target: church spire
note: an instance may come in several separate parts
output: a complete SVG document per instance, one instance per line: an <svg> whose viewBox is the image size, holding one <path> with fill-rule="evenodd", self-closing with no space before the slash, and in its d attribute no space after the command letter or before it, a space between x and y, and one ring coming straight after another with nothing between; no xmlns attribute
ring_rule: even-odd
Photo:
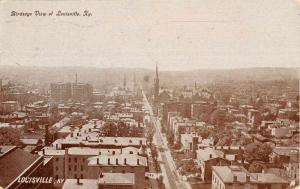
<svg viewBox="0 0 300 189"><path fill-rule="evenodd" d="M154 81L154 102L157 103L158 102L159 90L159 79L158 70L158 66L156 63L156 73Z"/></svg>

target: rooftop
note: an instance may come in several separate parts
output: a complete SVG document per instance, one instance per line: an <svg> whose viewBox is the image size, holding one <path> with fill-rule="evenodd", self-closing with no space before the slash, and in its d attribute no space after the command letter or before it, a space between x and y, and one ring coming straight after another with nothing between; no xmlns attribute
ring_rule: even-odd
<svg viewBox="0 0 300 189"><path fill-rule="evenodd" d="M42 156L40 156L31 154L31 153L25 151L18 148L14 148L16 149L10 151L5 155L0 157L0 186L4 187L4 188L10 184L12 182L25 170L29 167L37 160Z"/></svg>
<svg viewBox="0 0 300 189"><path fill-rule="evenodd" d="M134 173L103 173L101 178L101 175L98 180L99 185L134 185L135 183L135 178Z"/></svg>
<svg viewBox="0 0 300 189"><path fill-rule="evenodd" d="M286 181L280 177L270 173L251 173L247 171L244 167L240 166L213 166L212 168L213 170L224 183L231 183L235 182L244 183L249 182L254 183L288 183L288 181ZM248 176L250 180L248 181L247 180L247 176ZM237 179L234 181L235 177Z"/></svg>

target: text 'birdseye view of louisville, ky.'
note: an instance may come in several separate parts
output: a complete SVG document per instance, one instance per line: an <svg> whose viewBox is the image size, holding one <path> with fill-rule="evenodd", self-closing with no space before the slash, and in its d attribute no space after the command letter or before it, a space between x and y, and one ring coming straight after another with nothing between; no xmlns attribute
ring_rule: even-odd
<svg viewBox="0 0 300 189"><path fill-rule="evenodd" d="M0 0L0 189L245 189L299 189L299 117L300 39L300 1L274 0L229 1L219 0L181 0L133 1L129 0L101 1L90 0L56 1L31 0L15 1Z"/></svg>

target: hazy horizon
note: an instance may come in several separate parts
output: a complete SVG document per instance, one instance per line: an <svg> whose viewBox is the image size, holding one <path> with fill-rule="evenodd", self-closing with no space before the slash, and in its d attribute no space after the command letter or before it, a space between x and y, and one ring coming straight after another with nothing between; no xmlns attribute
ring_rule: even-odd
<svg viewBox="0 0 300 189"><path fill-rule="evenodd" d="M51 65L22 65L14 64L16 65L4 64L0 64L0 66L6 66L20 68L20 67L29 68L35 68L33 67L40 68L87 68L106 69L130 69L134 70L135 69L140 69L149 70L155 71L156 67L154 66L153 68L139 67L132 67L118 66L112 67L114 66L108 67L91 66L79 65L74 65L76 66L68 65L53 66ZM234 70L238 70L257 69L295 69L300 71L300 66L290 67L279 66L277 67L268 67L264 66L258 67L237 67L233 68L229 67L219 68L197 68L181 70L171 69L161 69L158 63L159 72L160 71L164 71L169 72L167 71L173 72L171 71L178 72L184 72L195 71L200 70L198 71L204 70L202 71L209 70L207 71L212 70L210 71L217 70L228 70L226 71Z"/></svg>
<svg viewBox="0 0 300 189"><path fill-rule="evenodd" d="M195 0L173 1L133 1L129 0L123 1L89 1L0 1L0 25L5 27L0 27L0 65L41 66L52 67L69 66L80 66L106 68L121 68L119 67L154 69L158 63L160 70L172 70L176 71L200 69L232 69L266 67L276 67L299 68L300 56L300 27L299 14L300 10L299 1L273 0L234 1L210 0L199 1ZM11 11L26 12L32 12L36 10L45 12L61 10L68 12L88 10L94 15L90 17L32 17L10 16Z"/></svg>

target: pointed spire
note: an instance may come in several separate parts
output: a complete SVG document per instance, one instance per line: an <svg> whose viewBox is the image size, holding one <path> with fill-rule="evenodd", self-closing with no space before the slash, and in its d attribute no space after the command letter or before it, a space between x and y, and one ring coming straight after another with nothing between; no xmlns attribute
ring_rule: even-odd
<svg viewBox="0 0 300 189"><path fill-rule="evenodd" d="M158 70L158 66L156 63L156 75L154 81L154 101L155 103L158 102L159 90L159 79Z"/></svg>
<svg viewBox="0 0 300 189"><path fill-rule="evenodd" d="M158 65L156 63L156 77L158 80Z"/></svg>

